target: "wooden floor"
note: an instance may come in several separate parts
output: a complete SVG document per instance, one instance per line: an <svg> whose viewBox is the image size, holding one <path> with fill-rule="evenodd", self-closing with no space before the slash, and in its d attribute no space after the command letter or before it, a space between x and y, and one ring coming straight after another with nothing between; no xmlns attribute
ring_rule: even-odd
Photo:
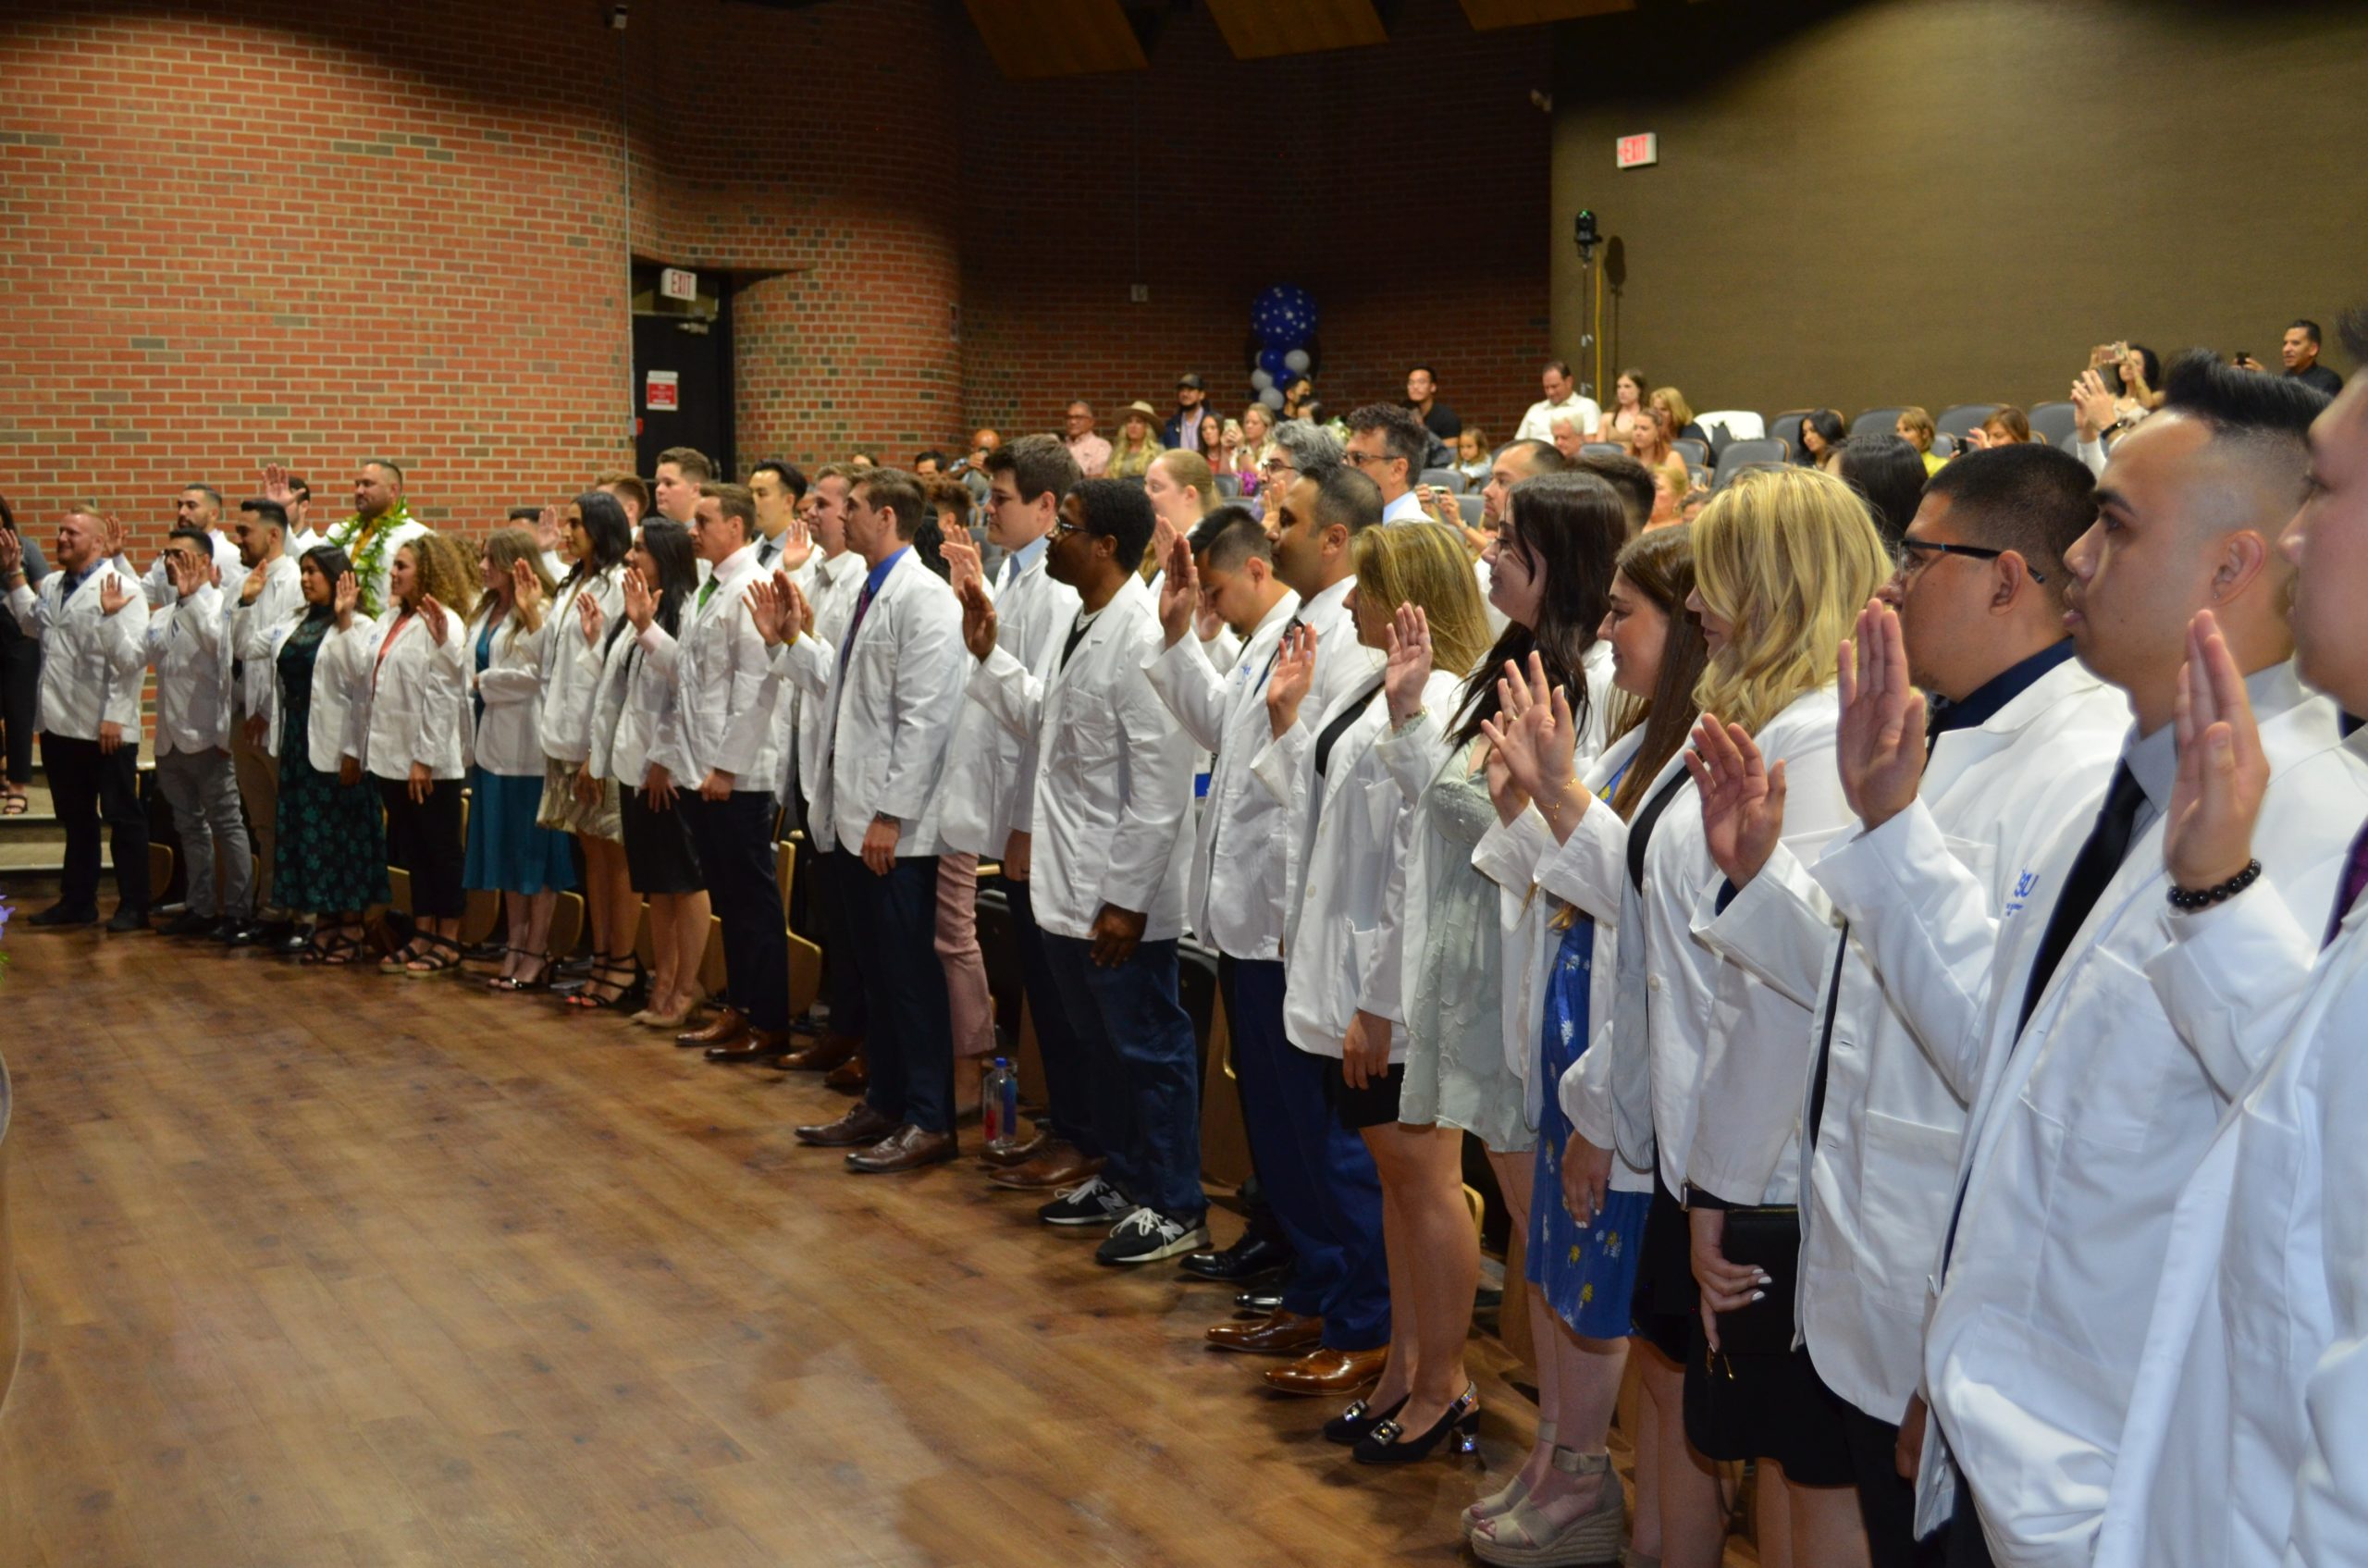
<svg viewBox="0 0 2368 1568"><path fill-rule="evenodd" d="M1451 1561L1481 1467L1437 1461L1388 1473L1357 1467L1316 1435L1332 1404L1264 1396L1252 1361L1203 1352L1201 1330L1227 1315L1228 1292L1153 1270L1098 1269L1087 1237L1050 1233L967 1162L908 1178L852 1178L788 1132L846 1104L805 1078L708 1066L653 1033L525 999L138 938L32 932L17 920L6 931L0 1043L18 1084L9 1169L25 1315L25 1355L0 1424L0 1568L337 1564L1311 1564ZM1474 1340L1489 1471L1519 1462L1535 1421L1495 1340Z"/></svg>

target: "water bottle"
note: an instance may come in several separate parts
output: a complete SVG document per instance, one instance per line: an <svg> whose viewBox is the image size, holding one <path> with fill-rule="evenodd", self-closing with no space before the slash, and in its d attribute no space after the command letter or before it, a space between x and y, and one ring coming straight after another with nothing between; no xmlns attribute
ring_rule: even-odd
<svg viewBox="0 0 2368 1568"><path fill-rule="evenodd" d="M1006 1154L1020 1142L1017 1130L1018 1080L1007 1058L997 1056L981 1081L981 1129L989 1154Z"/></svg>

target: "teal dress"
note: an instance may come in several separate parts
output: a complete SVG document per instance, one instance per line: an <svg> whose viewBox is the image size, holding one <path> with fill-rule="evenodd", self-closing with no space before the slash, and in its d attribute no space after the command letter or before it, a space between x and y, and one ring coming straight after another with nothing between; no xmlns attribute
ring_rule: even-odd
<svg viewBox="0 0 2368 1568"><path fill-rule="evenodd" d="M496 774L473 765L470 776L471 807L464 855L463 887L473 890L493 890L527 895L571 889L575 885L569 835L536 824L546 783L544 772L528 775ZM475 666L480 677L490 664L496 618L488 616L475 644ZM485 701L475 697L475 716L482 722Z"/></svg>
<svg viewBox="0 0 2368 1568"><path fill-rule="evenodd" d="M352 786L342 784L336 772L322 773L311 765L309 747L310 711L316 654L332 622L324 617L307 616L284 641L277 661L283 702L274 878L276 900L289 909L314 914L361 910L388 901L383 810L371 780L365 775Z"/></svg>

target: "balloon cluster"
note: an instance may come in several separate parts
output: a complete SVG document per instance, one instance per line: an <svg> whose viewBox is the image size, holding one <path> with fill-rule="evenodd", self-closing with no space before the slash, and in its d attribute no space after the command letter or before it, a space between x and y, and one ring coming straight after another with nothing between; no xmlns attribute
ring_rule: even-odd
<svg viewBox="0 0 2368 1568"><path fill-rule="evenodd" d="M1271 410L1279 410L1284 404L1283 388L1294 377L1309 372L1314 363L1311 352L1319 315L1314 302L1305 290L1294 284L1276 284L1262 291L1252 302L1252 327L1258 345L1250 382L1257 399Z"/></svg>

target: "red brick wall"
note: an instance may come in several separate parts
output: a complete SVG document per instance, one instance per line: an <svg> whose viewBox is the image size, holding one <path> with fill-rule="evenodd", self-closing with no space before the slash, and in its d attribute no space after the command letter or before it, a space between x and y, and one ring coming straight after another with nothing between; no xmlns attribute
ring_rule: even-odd
<svg viewBox="0 0 2368 1568"><path fill-rule="evenodd" d="M631 454L627 245L639 255L746 275L735 318L739 451L816 462L866 444L895 456L958 438L972 421L1048 428L1071 393L1165 404L1177 372L1198 367L1228 412L1241 406L1249 298L1279 278L1308 286L1324 310L1322 392L1336 408L1395 392L1412 358L1437 364L1449 401L1498 431L1526 400L1546 336L1548 122L1525 103L1546 71L1543 32L1472 33L1452 0L1411 0L1390 46L1263 64L1233 62L1202 10L1172 19L1149 74L1035 85L1002 81L955 0L843 0L792 13L699 0L637 7L629 33L606 31L591 0L244 1L168 10L92 0L17 0L0 19L0 485L42 530L68 497L92 492L157 543L179 485L202 478L239 496L265 457L300 467L333 509L358 460L384 453L405 463L414 509L432 522L482 527L517 502L557 496Z"/></svg>

